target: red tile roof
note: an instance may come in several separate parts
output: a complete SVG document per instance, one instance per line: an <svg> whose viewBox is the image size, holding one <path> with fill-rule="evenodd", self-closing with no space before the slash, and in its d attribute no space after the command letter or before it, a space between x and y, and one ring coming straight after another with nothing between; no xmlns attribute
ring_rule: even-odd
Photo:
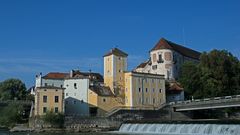
<svg viewBox="0 0 240 135"><path fill-rule="evenodd" d="M117 48L114 48L109 51L111 52L106 53L103 57L109 56L113 54L114 55L118 56L127 57L128 55L128 54Z"/></svg>
<svg viewBox="0 0 240 135"><path fill-rule="evenodd" d="M172 82L174 83L170 83L170 88L166 90L169 91L183 91L184 90L178 82Z"/></svg>
<svg viewBox="0 0 240 135"><path fill-rule="evenodd" d="M46 75L42 77L45 79L63 79L69 76L69 73L65 73L55 72L51 72Z"/></svg>
<svg viewBox="0 0 240 135"><path fill-rule="evenodd" d="M199 52L185 47L172 42L167 40L163 38L161 38L157 44L150 50L152 51L162 49L170 49L175 51L185 56L190 58L197 59L199 60L201 53Z"/></svg>

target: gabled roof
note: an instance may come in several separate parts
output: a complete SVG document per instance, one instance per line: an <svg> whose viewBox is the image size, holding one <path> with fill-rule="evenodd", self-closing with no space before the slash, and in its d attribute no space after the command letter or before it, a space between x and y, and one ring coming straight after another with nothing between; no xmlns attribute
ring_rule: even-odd
<svg viewBox="0 0 240 135"><path fill-rule="evenodd" d="M145 68L145 66L150 62L148 61L150 60L146 61L138 65L137 68Z"/></svg>
<svg viewBox="0 0 240 135"><path fill-rule="evenodd" d="M151 49L151 51L163 49L170 49L175 51L185 56L190 58L197 59L199 60L201 53L197 51L193 50L189 48L187 48L183 46L177 44L167 40L163 38L161 38L157 44Z"/></svg>
<svg viewBox="0 0 240 135"><path fill-rule="evenodd" d="M179 84L181 83L175 82L170 82L170 86L167 90L167 92L180 92L184 90L184 88Z"/></svg>
<svg viewBox="0 0 240 135"><path fill-rule="evenodd" d="M117 48L114 48L112 49L107 53L102 57L104 57L108 56L113 55L125 57L129 56L128 55L128 54Z"/></svg>
<svg viewBox="0 0 240 135"><path fill-rule="evenodd" d="M103 82L103 76L101 74L92 72L81 72L78 70L72 70L73 74L73 76L69 78L77 78L86 77L90 79L92 81Z"/></svg>
<svg viewBox="0 0 240 135"><path fill-rule="evenodd" d="M92 85L94 86L90 86L89 89L96 93L97 95L102 96L114 96L114 95L110 89L110 87L98 85Z"/></svg>
<svg viewBox="0 0 240 135"><path fill-rule="evenodd" d="M42 77L45 79L63 79L69 76L69 73L65 73L55 72L51 72L46 75Z"/></svg>

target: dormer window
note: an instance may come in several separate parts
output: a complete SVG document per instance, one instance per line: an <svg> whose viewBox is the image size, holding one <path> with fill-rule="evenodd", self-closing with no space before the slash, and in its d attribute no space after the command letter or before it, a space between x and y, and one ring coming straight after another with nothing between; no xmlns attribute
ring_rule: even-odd
<svg viewBox="0 0 240 135"><path fill-rule="evenodd" d="M157 65L153 65L152 68L154 70L156 70L157 69Z"/></svg>

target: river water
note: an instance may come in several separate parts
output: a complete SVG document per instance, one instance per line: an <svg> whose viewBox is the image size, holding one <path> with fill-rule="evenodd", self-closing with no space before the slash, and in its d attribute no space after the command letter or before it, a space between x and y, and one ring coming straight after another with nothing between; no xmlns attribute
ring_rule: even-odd
<svg viewBox="0 0 240 135"><path fill-rule="evenodd" d="M153 134L162 135L240 135L240 125L236 124L124 124L120 127L119 131L110 132L98 133L26 133L28 132L22 133L11 133L5 130L0 130L0 135L134 135L155 135Z"/></svg>

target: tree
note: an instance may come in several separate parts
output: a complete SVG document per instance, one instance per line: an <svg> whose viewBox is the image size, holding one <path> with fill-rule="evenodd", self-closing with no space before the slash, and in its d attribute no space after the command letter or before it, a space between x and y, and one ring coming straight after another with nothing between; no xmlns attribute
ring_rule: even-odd
<svg viewBox="0 0 240 135"><path fill-rule="evenodd" d="M184 88L186 96L184 97L188 98L192 98L190 97L193 96L197 98L201 96L203 96L199 94L198 90L201 89L202 85L200 81L199 80L199 79L201 75L201 74L198 67L195 63L191 62L187 62L185 63L184 63L181 69L179 81Z"/></svg>
<svg viewBox="0 0 240 135"><path fill-rule="evenodd" d="M2 106L0 110L0 125L10 127L14 126L16 123L21 122L23 115L23 113L24 109L22 104L14 102L11 103L6 106Z"/></svg>
<svg viewBox="0 0 240 135"><path fill-rule="evenodd" d="M15 99L22 100L26 98L26 87L25 85L21 80L17 79L8 79L0 83L0 100L11 100Z"/></svg>
<svg viewBox="0 0 240 135"><path fill-rule="evenodd" d="M188 62L183 64L182 69L179 80L184 87L184 88L189 95L199 98L219 96L233 95L238 94L240 93L240 64L239 60L235 57L229 52L225 50L212 50L212 51L208 53L206 52L202 53L199 64L190 63Z"/></svg>
<svg viewBox="0 0 240 135"><path fill-rule="evenodd" d="M64 114L60 113L54 113L53 111L49 111L46 113L47 114L43 116L43 120L48 123L54 126L61 127L63 127L64 121Z"/></svg>

